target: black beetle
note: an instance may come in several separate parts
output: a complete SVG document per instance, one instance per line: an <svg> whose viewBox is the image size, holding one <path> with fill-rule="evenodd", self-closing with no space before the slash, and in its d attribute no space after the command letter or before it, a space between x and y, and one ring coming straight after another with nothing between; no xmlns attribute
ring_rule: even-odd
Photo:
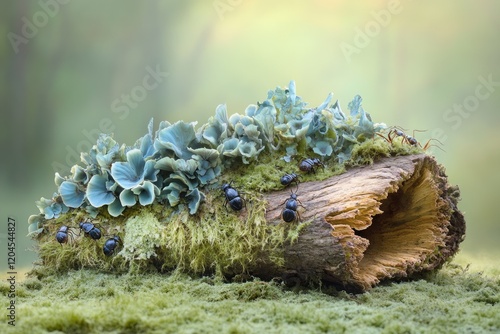
<svg viewBox="0 0 500 334"><path fill-rule="evenodd" d="M115 235L116 236L110 237L112 238L107 239L103 246L103 253L107 256L109 256L113 255L114 252L117 247L121 242L121 241L120 237Z"/></svg>
<svg viewBox="0 0 500 334"><path fill-rule="evenodd" d="M93 240L97 240L101 238L101 232L99 228L98 228L92 223L88 221L84 221L86 222L80 222L79 227L80 225L80 229L84 231L85 235L87 235L93 239Z"/></svg>
<svg viewBox="0 0 500 334"><path fill-rule="evenodd" d="M61 247L63 243L67 243L68 239L68 237L69 235L72 239L73 237L74 232L70 230L68 226L62 225L56 234L56 239L61 245Z"/></svg>
<svg viewBox="0 0 500 334"><path fill-rule="evenodd" d="M294 173L290 173L292 174L287 174L283 175L280 179L280 183L285 186L289 186L294 181L298 189L299 177L300 176Z"/></svg>
<svg viewBox="0 0 500 334"><path fill-rule="evenodd" d="M232 180L229 184L225 183L227 184L222 185L221 189L225 194L225 202L224 204L227 210L227 205L229 202L229 206L234 210L239 211L244 207L245 203L242 197L240 197L239 193L235 188L231 187Z"/></svg>
<svg viewBox="0 0 500 334"><path fill-rule="evenodd" d="M315 173L315 171L316 167L321 166L324 170L324 164L317 158L306 158L299 163L299 169L304 172L311 173L311 172Z"/></svg>
<svg viewBox="0 0 500 334"><path fill-rule="evenodd" d="M300 216L298 212L297 211L299 205L305 208L297 197L296 193L292 192L289 198L282 203L285 204L285 208L282 211L282 215L281 213L282 219L286 222L290 222L300 220Z"/></svg>

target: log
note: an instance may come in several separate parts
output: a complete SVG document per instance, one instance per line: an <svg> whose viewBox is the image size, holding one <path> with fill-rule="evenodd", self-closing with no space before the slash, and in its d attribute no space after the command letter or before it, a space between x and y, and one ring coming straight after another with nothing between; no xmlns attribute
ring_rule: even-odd
<svg viewBox="0 0 500 334"><path fill-rule="evenodd" d="M300 183L297 196L307 209L298 209L302 222L310 221L309 225L302 231L296 242L285 244L284 255L285 265L279 268L262 262L252 269L252 274L266 278L280 274L288 283L318 280L339 285L348 290L365 291L382 281L409 278L421 273L439 268L456 253L465 233L465 219L456 206L459 199L459 188L448 184L444 169L432 156L422 154L385 158L367 166L353 168L341 175L332 177L326 180ZM284 200L290 196L290 189L264 194L267 204L266 219L269 224L280 224Z"/></svg>
<svg viewBox="0 0 500 334"><path fill-rule="evenodd" d="M175 211L160 203L129 211L125 215L114 218L103 215L91 222L100 226L103 236L120 235L123 242L117 255L109 260L102 252L102 243L80 234L74 234L63 247L54 237L62 224L78 230L78 222L85 220L88 214L85 210L75 210L44 224L44 232L37 235L40 257L44 265L61 271L82 268L123 271L129 268L154 268L161 271L177 268L199 274L219 272L228 278L245 277L249 274L267 280L279 277L288 285L324 282L354 292L364 292L383 281L417 277L422 273L438 269L457 252L465 234L465 219L458 209L459 189L449 184L443 167L430 155L421 154L383 158L370 165L351 168L344 173L327 179L300 183L296 195L305 208L298 207L300 222L285 223L281 216L285 200L290 197L290 189L263 193L247 193L249 205L245 210L235 212L224 207L224 199L219 190L207 193L202 213L197 216ZM285 231L289 226L297 238L277 237L277 231ZM266 238L273 234L275 238Z"/></svg>

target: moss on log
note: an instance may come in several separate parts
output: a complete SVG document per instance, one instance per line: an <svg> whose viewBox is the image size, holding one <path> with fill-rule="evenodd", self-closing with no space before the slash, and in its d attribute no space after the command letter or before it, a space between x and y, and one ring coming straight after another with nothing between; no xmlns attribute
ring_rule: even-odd
<svg viewBox="0 0 500 334"><path fill-rule="evenodd" d="M296 242L286 244L284 252L285 268L262 265L252 268L253 274L266 278L276 275L283 276L287 282L320 280L337 284L349 289L364 291L384 280L410 277L416 274L438 268L448 259L456 253L465 233L464 217L457 208L459 189L448 184L444 169L430 156L421 154L384 158L371 165L353 168L341 175L332 177L326 180L301 183L297 196L307 209L299 209L302 221L312 221L301 233ZM269 224L279 224L284 199L289 196L290 190L285 190L266 194L267 208L265 217Z"/></svg>
<svg viewBox="0 0 500 334"><path fill-rule="evenodd" d="M103 240L93 240L79 231L78 223L89 217L85 210L72 210L54 220L46 221L43 232L37 236L41 265L60 271L87 268L118 272L170 271L177 270L198 274L217 274L228 278L243 277L249 274L268 280L279 277L289 284L319 282L331 283L353 291L365 291L384 280L405 278L438 268L456 253L465 233L464 217L457 208L459 189L449 185L443 168L431 157L425 154L381 158L372 164L351 168L339 175L326 178L321 170L317 172L323 180L301 182L297 191L298 198L305 208L299 207L300 222L285 223L281 216L285 200L290 197L290 188L277 191L260 192L254 189L244 194L248 205L243 211L235 212L225 207L223 194L219 188L208 191L203 205L197 215L189 215L187 210L175 210L159 203L125 211L121 217L108 217L104 211L92 222L100 228L105 239L118 234L123 241L114 257L106 257L102 250ZM67 243L61 247L54 237L61 225L68 225L73 232ZM273 176L266 172L260 179L269 179L269 185L280 189L279 178L281 171L273 170ZM244 179L237 179L236 183L247 189ZM257 177L255 173L241 173L244 177Z"/></svg>

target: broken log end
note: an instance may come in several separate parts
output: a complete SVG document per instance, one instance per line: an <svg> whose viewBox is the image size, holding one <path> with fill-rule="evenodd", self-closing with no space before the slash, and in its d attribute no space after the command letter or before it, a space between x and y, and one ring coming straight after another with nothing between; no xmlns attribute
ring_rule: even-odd
<svg viewBox="0 0 500 334"><path fill-rule="evenodd" d="M436 269L456 253L465 233L465 221L457 206L459 195L458 187L449 186L443 167L430 156L421 154L417 155L386 158L368 166L352 168L345 173L326 180L301 183L297 196L307 209L301 211L301 221L312 221L295 242L285 246L285 278L294 277L301 281L316 279L341 285L346 288L363 292L384 280L411 277L415 274ZM266 214L268 222L276 224L283 206L283 200L289 196L289 189L265 195L268 203Z"/></svg>

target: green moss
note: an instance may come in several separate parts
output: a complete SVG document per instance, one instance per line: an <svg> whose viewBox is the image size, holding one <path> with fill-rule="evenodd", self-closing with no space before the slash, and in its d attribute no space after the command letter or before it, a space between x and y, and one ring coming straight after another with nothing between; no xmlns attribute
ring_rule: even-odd
<svg viewBox="0 0 500 334"><path fill-rule="evenodd" d="M125 235L123 239L123 248L119 254L128 261L139 260L147 260L153 256L157 256L155 249L161 246L163 238L165 224L161 224L154 214L144 209L142 209L135 215L127 219L125 223L125 227L124 231Z"/></svg>
<svg viewBox="0 0 500 334"><path fill-rule="evenodd" d="M310 225L313 222L309 221L307 222L305 222L299 223L295 229L290 229L289 228L287 237L290 242L292 243L296 241L300 235L300 232Z"/></svg>
<svg viewBox="0 0 500 334"><path fill-rule="evenodd" d="M419 280L381 285L362 295L351 295L331 288L290 290L277 282L262 282L258 280L229 284L222 283L212 277L194 278L185 275L137 274L119 275L88 270L70 271L66 274L43 276L35 285L37 271L32 273L32 277L16 287L26 292L16 300L17 321L16 327L8 326L5 321L0 323L0 333L42 333L53 331L68 333L134 333L138 332L159 333L197 332L246 333L282 333L289 332L318 333L330 332L335 333L372 332L395 333L403 332L412 333L492 333L500 331L500 276L489 277L454 264L448 264L440 271L429 275ZM7 305L6 284L3 280L0 284L0 303Z"/></svg>
<svg viewBox="0 0 500 334"><path fill-rule="evenodd" d="M271 261L279 264L283 263L282 247L285 242L289 242L293 233L301 228L300 224L280 224L273 226L267 224L264 216L266 204L258 193L251 192L245 193L246 208L241 212L235 212L225 207L223 194L218 188L207 194L205 205L198 215L191 216L184 211L177 214L166 224L163 243L165 247L164 254L165 264L197 273L216 272L222 274L234 274L245 273L248 267L259 261ZM269 254L269 259L261 258L263 253Z"/></svg>
<svg viewBox="0 0 500 334"><path fill-rule="evenodd" d="M273 152L260 155L258 161L248 165L238 162L234 163L223 172L222 179L227 182L233 181L235 187L239 187L244 191L252 191L260 193L284 189L280 182L280 178L287 173L295 173L300 174L300 180L303 182L315 180L323 180L335 175L339 175L345 171L345 166L336 162L332 159L324 163L326 168L317 168L315 173L303 173L299 171L298 164L305 158L314 156L312 155L300 155L289 162L287 162L281 158L285 155L285 151L273 151Z"/></svg>
<svg viewBox="0 0 500 334"><path fill-rule="evenodd" d="M157 204L127 211L125 216L116 219L102 218L92 222L102 230L103 239L96 241L81 233L69 238L69 242L61 246L55 239L55 234L60 226L58 221L46 226L47 232L40 235L38 251L44 266L62 272L72 269L89 268L120 272L126 271L139 272L146 270L168 271L176 269L181 271L199 274L216 273L221 276L241 274L246 272L250 266L259 261L273 262L278 265L283 265L283 243L294 242L306 223L268 225L264 217L266 204L259 192L249 191L244 194L246 206L241 212L235 212L224 205L224 197L222 191L216 188L208 192L203 206L196 215L191 215L181 208L177 210ZM119 235L124 243L118 247L116 256L105 257L102 250L104 240L113 235ZM78 221L83 219L83 213L77 210L72 210L66 216L73 216L69 220L75 222L70 225L77 231ZM268 258L262 258L262 254L267 254Z"/></svg>
<svg viewBox="0 0 500 334"><path fill-rule="evenodd" d="M298 163L308 156L303 152L289 163L280 158L286 153L282 150L259 155L259 160L250 164L235 162L224 170L218 184L204 189L206 197L196 215L190 215L184 203L175 208L157 203L144 207L138 206L126 209L121 217L110 217L106 210L101 210L93 223L101 229L103 237L96 242L79 231L78 224L89 216L83 209L74 209L58 218L45 222L45 232L38 236L38 249L43 265L59 272L82 268L99 269L104 271L127 272L158 271L162 272L175 270L199 274L217 273L219 277L239 275L245 275L250 267L259 261L272 262L279 266L284 266L283 243L295 242L308 222L272 225L267 225L264 217L266 204L262 198L262 193L282 189L280 179L283 174L295 172L300 174L302 182L325 179L345 171L346 166L369 164L380 157L416 153L422 151L397 140L390 144L379 136L354 146L350 160L341 165L333 159L325 161L325 168L317 168L315 173L304 174L299 172ZM246 204L242 212L236 212L224 206L225 197L219 187L223 183L232 181L233 186L241 192ZM104 256L102 249L105 240L117 234L123 242L112 257ZM70 226L74 232L68 243L61 246L55 239L56 231L63 225Z"/></svg>
<svg viewBox="0 0 500 334"><path fill-rule="evenodd" d="M384 157L405 155L418 154L423 152L423 150L416 146L412 146L397 139L392 140L392 144L388 142L384 139L378 136L377 135L374 139L364 141L360 144L353 147L350 160L346 162L346 166L354 166L372 164L378 159Z"/></svg>

